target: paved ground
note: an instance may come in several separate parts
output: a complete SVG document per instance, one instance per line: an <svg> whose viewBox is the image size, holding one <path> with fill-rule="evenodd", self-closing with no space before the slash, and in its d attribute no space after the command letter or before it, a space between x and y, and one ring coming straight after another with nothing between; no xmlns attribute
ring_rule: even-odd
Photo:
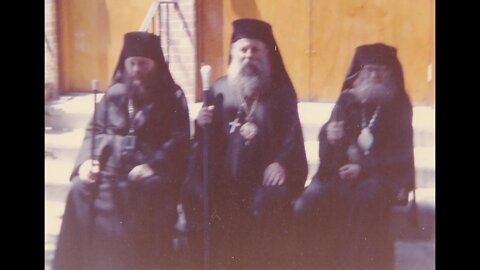
<svg viewBox="0 0 480 270"><path fill-rule="evenodd" d="M65 199L69 186L68 177L73 166L73 162L84 134L84 128L89 116L86 112L91 111L91 97L84 95L63 97L50 107L50 117L46 118L45 143L45 270L50 270L51 261L60 227L65 204ZM393 213L395 222L394 230L397 237L395 244L396 250L396 270L435 270L435 173L434 108L428 107L415 107L414 112L414 126L416 130L415 143L415 155L417 170L417 200L419 204L419 228L409 227L405 220L405 208L396 209ZM327 103L300 103L299 109L306 142L307 156L310 166L311 174L318 164L318 145L316 138L320 126L328 117L333 104ZM198 111L200 104L189 105L192 120Z"/></svg>

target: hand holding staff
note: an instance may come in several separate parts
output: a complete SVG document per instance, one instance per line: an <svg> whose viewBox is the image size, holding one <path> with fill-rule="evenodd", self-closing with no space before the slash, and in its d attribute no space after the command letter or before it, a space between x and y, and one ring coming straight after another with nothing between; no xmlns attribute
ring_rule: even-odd
<svg viewBox="0 0 480 270"><path fill-rule="evenodd" d="M90 158L91 156L91 167L88 178L96 182L98 174L100 171L100 165L98 159L99 158L95 156L95 141L96 133L95 129L96 121L96 111L97 97L99 80L92 80L91 83L91 87L94 95L93 114L93 119L92 121L93 125L92 130L91 151Z"/></svg>
<svg viewBox="0 0 480 270"><path fill-rule="evenodd" d="M203 177L204 197L203 195L204 203L204 270L209 270L209 221L208 196L208 147L209 149L208 141L208 129L205 125L204 130L203 155ZM208 65L203 65L200 70L202 81L204 107L208 107L209 103L209 82L211 74L211 67Z"/></svg>

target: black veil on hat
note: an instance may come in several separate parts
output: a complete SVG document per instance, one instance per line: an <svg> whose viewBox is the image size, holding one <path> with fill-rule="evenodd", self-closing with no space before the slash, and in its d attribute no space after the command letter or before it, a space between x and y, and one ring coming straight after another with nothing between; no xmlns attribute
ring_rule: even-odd
<svg viewBox="0 0 480 270"><path fill-rule="evenodd" d="M146 32L136 31L138 32L129 32L124 35L124 41L121 53L113 75L112 83L120 82L122 79L122 75L124 71L124 63L127 58L135 56L150 58L156 63L157 71L160 75L156 76L164 83L171 86L174 85L174 82L165 60L161 47L160 37L154 34Z"/></svg>
<svg viewBox="0 0 480 270"><path fill-rule="evenodd" d="M231 44L243 38L247 38L256 39L264 42L269 52L269 57L271 65L271 75L273 83L283 83L288 85L294 93L293 85L286 70L278 47L274 37L271 25L266 22L256 19L244 18L233 21L233 31L231 39ZM231 63L231 55L229 61Z"/></svg>
<svg viewBox="0 0 480 270"><path fill-rule="evenodd" d="M389 67L392 71L393 78L395 81L399 92L405 93L403 70L401 65L397 57L397 49L394 47L386 45L382 43L376 43L372 44L366 44L357 47L342 87L341 92L352 87L353 83L357 77L363 66L370 64L384 65Z"/></svg>
<svg viewBox="0 0 480 270"><path fill-rule="evenodd" d="M267 95L277 100L282 108L284 116L290 119L286 120L296 126L285 126L283 130L278 130L280 134L286 134L285 140L292 145L294 141L298 143L285 164L287 173L286 178L296 179L285 183L290 187L292 191L298 194L303 188L308 172L307 160L303 143L303 136L298 116L297 97L296 92L289 76L285 68L277 43L274 38L271 25L261 20L244 18L233 21L233 31L231 40L231 44L243 38L249 38L259 40L265 43L268 51L271 68L271 73L272 91L267 91Z"/></svg>

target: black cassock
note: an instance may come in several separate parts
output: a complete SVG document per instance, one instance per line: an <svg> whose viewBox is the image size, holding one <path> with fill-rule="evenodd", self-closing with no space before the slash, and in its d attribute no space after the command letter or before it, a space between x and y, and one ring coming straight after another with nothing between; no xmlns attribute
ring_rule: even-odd
<svg viewBox="0 0 480 270"><path fill-rule="evenodd" d="M212 85L210 99L215 107L213 124L209 127L209 164L208 169L209 181L210 242L211 269L235 269L235 267L248 267L249 263L258 269L279 268L274 263L279 261L280 257L287 259L282 248L286 246L291 235L289 225L291 208L290 204L293 197L303 190L308 170L301 127L298 115L296 95L289 84L275 83L268 93L260 97L253 113L253 122L258 128L258 132L253 139L247 140L240 135L240 128L245 122L246 112L239 110L240 98L228 88L226 77L222 77ZM202 172L203 130L197 126L183 197L183 202L193 245L197 245L193 252L198 256L202 255ZM279 162L286 170L286 183L280 186L268 187L262 185L264 171L272 162Z"/></svg>
<svg viewBox="0 0 480 270"><path fill-rule="evenodd" d="M179 188L183 180L189 141L189 129L188 110L183 92L177 85L175 89L166 89L157 96L139 104L134 100L135 109L133 122L128 111L128 98L125 84L117 83L109 88L97 106L95 123L91 121L86 131L85 137L71 177L72 185L67 201L53 266L55 270L94 269L169 269L172 253L172 239L177 218L176 206L178 202ZM91 158L92 131L96 133L94 155L101 160L102 170L100 179L94 184L86 183L78 179L78 168L86 160ZM154 176L138 182L127 181L127 174L134 166L147 163L155 172ZM136 150L129 153L122 151L126 136L129 132L130 121L136 138Z"/></svg>
<svg viewBox="0 0 480 270"><path fill-rule="evenodd" d="M369 104L362 105L349 91L343 91L336 104L329 120L321 129L319 136L319 149L320 165L311 183L294 205L294 209L299 235L300 249L304 250L306 269L393 269L393 242L389 235L390 213L391 207L395 202L396 195L402 187L409 191L414 188L414 171L412 109L406 95L398 95L395 100L380 107L375 121L371 129L374 139L373 145L368 153L363 151L358 147L357 140L364 124L374 117L377 107ZM345 136L334 146L328 142L326 135L326 126L332 121L344 121ZM358 163L361 168L361 174L356 181L341 180L337 170L346 163Z"/></svg>

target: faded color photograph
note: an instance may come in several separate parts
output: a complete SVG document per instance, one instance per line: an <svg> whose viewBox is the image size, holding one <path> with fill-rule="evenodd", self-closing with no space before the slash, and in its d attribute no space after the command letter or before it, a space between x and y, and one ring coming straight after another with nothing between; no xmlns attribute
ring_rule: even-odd
<svg viewBox="0 0 480 270"><path fill-rule="evenodd" d="M435 268L435 0L351 0L327 1L245 0L115 0L45 0L45 270L262 269L427 270Z"/></svg>

